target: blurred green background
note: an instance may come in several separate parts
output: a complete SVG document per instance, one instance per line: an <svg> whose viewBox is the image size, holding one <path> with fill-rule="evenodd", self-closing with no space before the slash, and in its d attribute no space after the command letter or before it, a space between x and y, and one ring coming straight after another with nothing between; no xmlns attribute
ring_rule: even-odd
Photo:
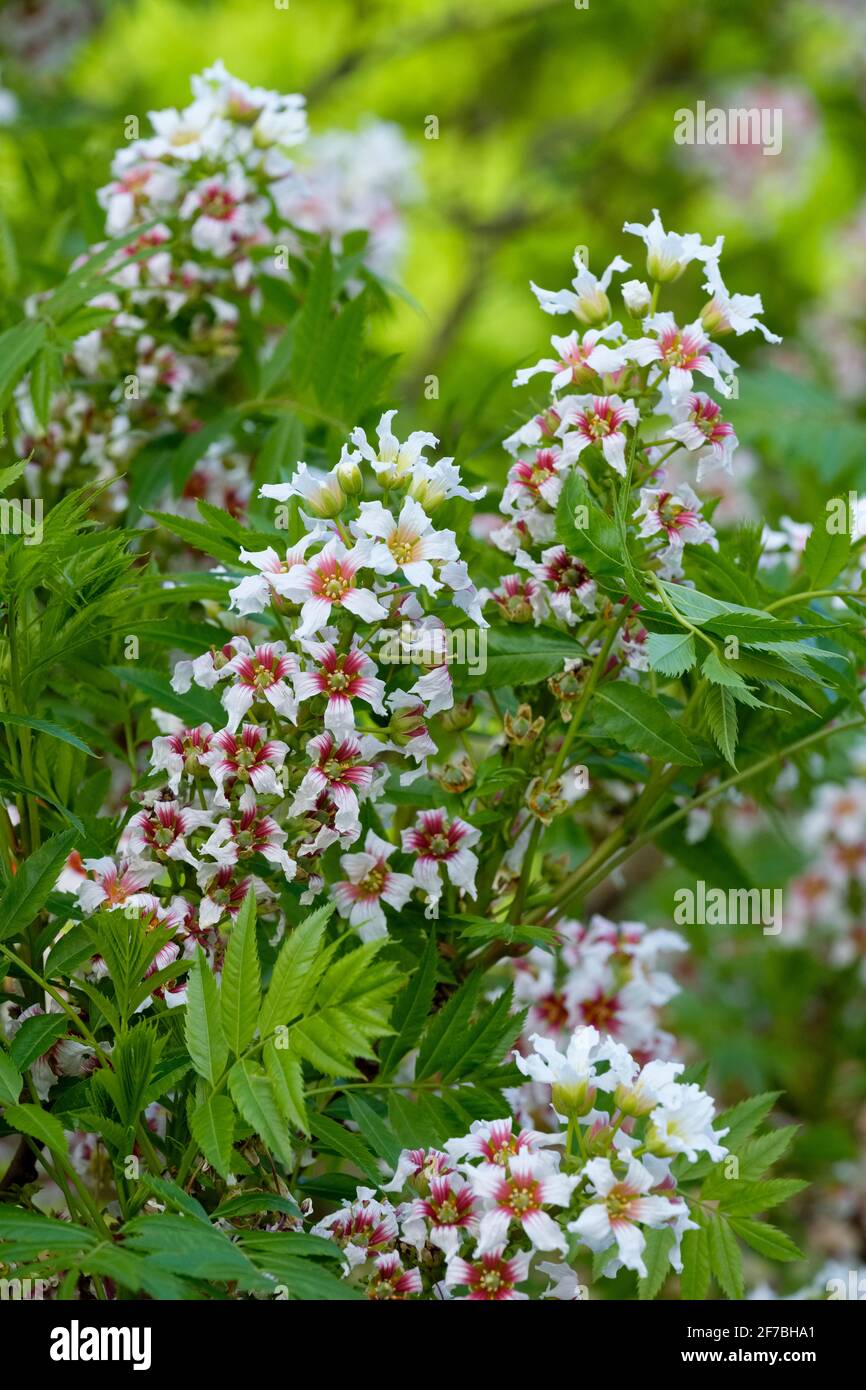
<svg viewBox="0 0 866 1390"><path fill-rule="evenodd" d="M539 314L528 280L554 289L567 283L572 248L583 244L597 273L618 250L643 274L640 244L620 233L624 219L647 221L657 205L667 226L727 237L725 260L729 287L763 293L767 321L787 339L775 363L801 364L855 400L864 392L866 361L860 327L866 300L866 217L856 222L864 195L863 122L866 93L866 11L854 0L779 3L592 0L582 9L569 0L403 0L287 0L109 0L13 0L0 11L1 81L19 100L18 122L0 135L0 193L36 276L55 280L58 266L102 230L92 190L106 175L112 150L123 142L123 118L157 107L188 102L188 76L220 57L246 81L307 94L312 131L356 127L371 115L397 124L416 151L422 192L408 212L409 240L399 277L408 294L381 331L386 345L402 353L397 396L464 454L491 447L531 406L531 392L510 390L514 366L537 358L551 332L568 326ZM674 113L701 100L709 106L762 106L783 110L784 146L776 157L748 147L683 147L674 143ZM424 399L424 378L438 377L439 400ZM741 339L744 359L761 352L761 344Z"/></svg>

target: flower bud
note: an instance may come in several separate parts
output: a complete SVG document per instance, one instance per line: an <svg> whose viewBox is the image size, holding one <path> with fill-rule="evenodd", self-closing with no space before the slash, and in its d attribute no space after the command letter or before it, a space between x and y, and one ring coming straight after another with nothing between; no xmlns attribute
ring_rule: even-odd
<svg viewBox="0 0 866 1390"><path fill-rule="evenodd" d="M652 301L652 294L645 282L634 279L624 283L622 287L623 300L630 315L637 319L644 317L650 310Z"/></svg>
<svg viewBox="0 0 866 1390"><path fill-rule="evenodd" d="M348 459L342 459L337 466L335 471L340 485L347 496L358 496L363 490L363 478L361 470L355 461Z"/></svg>
<svg viewBox="0 0 866 1390"><path fill-rule="evenodd" d="M600 326L608 322L611 316L611 307L607 294L598 286L591 291L580 296L574 310L575 316L581 324L587 327L595 327Z"/></svg>
<svg viewBox="0 0 866 1390"><path fill-rule="evenodd" d="M456 703L452 708L441 713L440 718L443 729L452 732L459 732L469 728L474 722L476 713L472 696L468 696L466 700Z"/></svg>
<svg viewBox="0 0 866 1390"><path fill-rule="evenodd" d="M307 505L312 515L325 519L333 518L339 515L346 503L346 497L337 477L330 475L327 480L318 486L307 498Z"/></svg>
<svg viewBox="0 0 866 1390"><path fill-rule="evenodd" d="M568 1119L576 1119L585 1115L592 1109L595 1102L596 1092L587 1079L576 1077L572 1080L561 1080L553 1084L551 1098L554 1110Z"/></svg>
<svg viewBox="0 0 866 1390"><path fill-rule="evenodd" d="M715 296L703 306L700 315L701 323L708 334L719 336L732 332L731 325L723 308Z"/></svg>
<svg viewBox="0 0 866 1390"><path fill-rule="evenodd" d="M402 747L412 740L425 732L425 718L426 712L423 703L419 701L417 705L397 709L393 712L388 727L389 737L398 747Z"/></svg>

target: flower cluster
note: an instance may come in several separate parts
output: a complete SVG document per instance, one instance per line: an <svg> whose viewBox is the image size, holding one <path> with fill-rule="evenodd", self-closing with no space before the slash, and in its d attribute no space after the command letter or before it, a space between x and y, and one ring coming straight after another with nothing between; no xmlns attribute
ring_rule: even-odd
<svg viewBox="0 0 866 1390"><path fill-rule="evenodd" d="M680 1247L684 1232L697 1228L672 1166L679 1157L688 1166L704 1155L716 1162L725 1156L724 1133L713 1128L714 1102L698 1085L682 1081L683 1064L651 1059L641 1066L623 1045L602 1037L594 1027L576 1028L562 1053L549 1039L534 1036L532 1054L515 1058L524 1075L544 1087L557 1126L553 1132L517 1127L511 1118L473 1122L467 1135L447 1140L442 1149L403 1150L391 1179L377 1190L366 1187L313 1228L313 1233L335 1241L342 1249L344 1276L374 1298L400 1299L415 1296L476 1301L581 1297L580 1268L595 1254L603 1255L602 1275L612 1278L621 1267L645 1277L646 1231L663 1228L672 1231L668 1257L673 1270L682 1270Z"/></svg>
<svg viewBox="0 0 866 1390"><path fill-rule="evenodd" d="M291 279L307 233L326 235L338 248L349 231L368 233L366 264L388 271L402 241L401 205L414 188L410 154L396 128L375 123L356 135L338 131L308 141L304 98L248 85L218 63L192 79L193 102L185 108L150 112L151 134L132 140L115 154L109 182L98 192L107 238L128 238L104 266L106 288L82 308L82 331L70 347L75 386L54 392L46 418L37 416L27 380L16 395L21 427L17 448L54 485L84 477L115 478L147 441L167 432L190 434L202 427L207 397L241 352L244 319L260 315L267 278ZM183 489L188 505L202 498L237 515L250 499L251 443L227 433L209 442ZM123 494L114 488L115 504L122 508Z"/></svg>
<svg viewBox="0 0 866 1390"><path fill-rule="evenodd" d="M71 859L58 886L76 893L80 913L122 910L143 923L174 929L154 969L204 950L215 972L221 970L226 935L251 887L262 911L282 930L281 890L296 880L305 904L326 893L364 941L387 934L387 921L413 898L429 917L438 916L443 895L453 904L476 897L478 829L460 817L430 808L399 824L385 783L411 784L437 750L429 724L455 703L446 652L424 643L415 655L413 633L442 630L447 613L486 625L453 531L434 526L436 508L449 497L469 495L452 460L426 457L437 440L424 433L397 441L389 411L380 422L375 446L357 429L332 472L321 475L301 463L289 483L262 488L278 504L297 497L308 528L301 541L279 552L271 546L239 553L248 573L230 589L230 601L253 635L233 635L225 644L175 666L172 685L180 695L194 688L219 696L225 727L189 726L157 710L161 731L151 745L151 782L122 831L115 857ZM156 990L169 1006L186 1001L186 985L181 977ZM389 661L386 648L396 642L406 646L398 663ZM274 621L285 638L269 637Z"/></svg>

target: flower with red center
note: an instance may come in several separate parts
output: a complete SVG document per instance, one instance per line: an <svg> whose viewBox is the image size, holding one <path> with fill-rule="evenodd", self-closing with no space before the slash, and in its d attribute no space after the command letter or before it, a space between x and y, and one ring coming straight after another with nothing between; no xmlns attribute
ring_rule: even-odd
<svg viewBox="0 0 866 1390"><path fill-rule="evenodd" d="M401 1151L392 1180L382 1187L382 1191L399 1192L408 1182L419 1191L427 1191L432 1178L444 1176L453 1172L448 1156L436 1149L415 1149Z"/></svg>
<svg viewBox="0 0 866 1390"><path fill-rule="evenodd" d="M379 501L361 503L359 519L351 524L353 532L372 541L368 563L378 575L389 576L400 570L410 586L423 588L432 596L441 589L442 583L435 575L433 564L458 560L459 554L453 531L434 531L429 517L419 502L412 497L405 497L398 519Z"/></svg>
<svg viewBox="0 0 866 1390"><path fill-rule="evenodd" d="M513 386L521 386L540 373L551 373L551 391L558 392L571 385L589 387L599 384L602 376L616 374L627 364L627 357L623 348L609 347L602 339L622 337L622 325L616 322L600 330L591 329L581 335L576 331L565 337L552 336L551 342L557 357L540 359L534 366L518 370L513 381Z"/></svg>
<svg viewBox="0 0 866 1390"><path fill-rule="evenodd" d="M554 616L572 626L583 613L596 611L596 586L584 564L569 554L564 546L553 546L543 551L539 563L523 550L518 550L516 560L519 567L529 570L545 587Z"/></svg>
<svg viewBox="0 0 866 1390"><path fill-rule="evenodd" d="M491 593L490 597L497 605L502 616L506 621L514 623L528 623L534 618L536 625L541 622L546 610L544 590L534 579L524 579L516 574L503 576L499 588Z"/></svg>
<svg viewBox="0 0 866 1390"><path fill-rule="evenodd" d="M134 903L151 882L163 872L161 865L138 860L134 862L124 859L117 861L110 857L83 860L82 867L85 873L93 876L79 879L76 889L79 903L84 912L89 913L98 909L109 910Z"/></svg>
<svg viewBox="0 0 866 1390"><path fill-rule="evenodd" d="M518 1252L508 1259L504 1258L504 1246L499 1246L470 1261L454 1255L448 1262L445 1279L446 1287L450 1289L465 1288L469 1291L461 1297L468 1301L503 1301L526 1300L530 1296L518 1290L517 1286L528 1279L531 1256L529 1252Z"/></svg>
<svg viewBox="0 0 866 1390"><path fill-rule="evenodd" d="M165 771L169 773L168 786L177 797L181 778L185 774L192 778L202 775L202 759L209 749L213 731L209 723L191 728L182 728L176 732L152 740L151 765L154 771Z"/></svg>
<svg viewBox="0 0 866 1390"><path fill-rule="evenodd" d="M730 397L732 388L721 374L722 370L732 378L737 365L719 345L709 341L700 319L684 327L678 326L672 313L664 312L649 316L644 322L644 328L655 336L632 340L626 347L630 358L642 367L657 362L662 376L666 376L671 403L676 410L693 391L693 374L697 372L709 378L723 396Z"/></svg>
<svg viewBox="0 0 866 1390"><path fill-rule="evenodd" d="M152 857L162 862L168 860L183 861L197 868L197 861L187 847L186 837L210 823L209 813L188 808L182 809L177 801L157 801L152 808L143 810L135 815L126 827L121 838L121 848L129 850L134 857Z"/></svg>
<svg viewBox="0 0 866 1390"><path fill-rule="evenodd" d="M216 863L201 863L198 875L199 886L204 887L215 875L219 869L229 867L258 853L269 862L281 866L287 881L295 877L296 865L283 848L287 835L271 816L259 814L254 790L249 786L240 798L237 817L221 819L200 852Z"/></svg>
<svg viewBox="0 0 866 1390"><path fill-rule="evenodd" d="M640 521L639 536L645 538L662 535L670 549L680 552L686 543L696 544L711 543L716 539L714 529L701 515L701 501L687 483L681 483L675 491L641 488L639 506L634 515L635 520Z"/></svg>
<svg viewBox="0 0 866 1390"><path fill-rule="evenodd" d="M243 904L250 887L255 885L250 877L237 878L235 866L226 866L217 870L211 879L199 908L199 929L206 930L215 925L227 914L233 919L237 916Z"/></svg>
<svg viewBox="0 0 866 1390"><path fill-rule="evenodd" d="M370 564L370 541L359 543L350 550L337 538L332 538L312 560L292 566L283 588L284 596L301 605L300 623L294 634L299 641L312 636L330 621L334 608L341 608L365 621L374 621L387 617L387 612L371 589L356 587L356 577L359 569Z"/></svg>
<svg viewBox="0 0 866 1390"><path fill-rule="evenodd" d="M388 695L387 702L392 714L388 729L390 739L399 750L416 761L416 769L400 774L401 785L407 785L426 772L426 759L437 752L437 747L429 733L426 722L427 710L422 700L406 691L397 689Z"/></svg>
<svg viewBox="0 0 866 1390"><path fill-rule="evenodd" d="M631 402L626 402L616 395L603 396L577 396L566 398L562 403L562 421L558 431L563 438L562 453L564 462L571 463L578 459L585 449L591 446L599 446L605 459L623 477L626 473L625 451L626 441L625 426L637 427L640 416L637 407Z"/></svg>
<svg viewBox="0 0 866 1390"><path fill-rule="evenodd" d="M677 440L689 451L697 454L698 464L697 481L717 467L732 473L732 458L738 442L732 425L722 419L721 407L704 393L693 393L677 410L677 422L667 432L670 438Z"/></svg>
<svg viewBox="0 0 866 1390"><path fill-rule="evenodd" d="M522 1227L535 1249L567 1251L567 1247L563 1232L544 1208L550 1205L565 1207L569 1205L572 1193L580 1178L552 1171L548 1155L523 1151L510 1158L507 1168L495 1165L485 1165L471 1170L470 1179L475 1193L484 1200L486 1210L481 1218L477 1248L479 1255L507 1245L511 1227L515 1223Z"/></svg>
<svg viewBox="0 0 866 1390"><path fill-rule="evenodd" d="M244 723L239 736L227 728L214 735L210 751L201 760L208 768L217 787L214 805L227 806L226 793L240 783L243 787L250 784L258 795L281 795L282 788L276 773L282 768L289 747L281 741L268 739L266 728Z"/></svg>
<svg viewBox="0 0 866 1390"><path fill-rule="evenodd" d="M256 647L250 654L242 652L234 657L220 673L220 678L231 677L232 681L223 693L222 702L229 716L228 731L234 732L243 717L253 705L264 700L274 711L294 723L297 712L297 702L293 691L287 680L297 668L297 658L291 654L286 655L285 643L279 642Z"/></svg>
<svg viewBox="0 0 866 1390"><path fill-rule="evenodd" d="M318 695L324 695L327 701L324 716L325 727L336 732L354 729L353 699L364 700L377 714L386 714L382 701L384 683L375 676L376 667L370 657L356 647L339 654L333 644L308 642L303 644L318 669L298 671L293 676L295 692L299 703Z"/></svg>
<svg viewBox="0 0 866 1390"><path fill-rule="evenodd" d="M555 508L562 488L562 481L558 469L561 456L560 450L554 446L537 449L533 462L519 458L509 469L507 482L502 499L501 510L507 514L514 514L535 506L542 501Z"/></svg>
<svg viewBox="0 0 866 1390"><path fill-rule="evenodd" d="M811 848L818 844L822 844L830 837L848 845L860 843L866 831L866 783L852 781L845 785L826 784L818 789L812 805L803 818L801 837L804 845Z"/></svg>
<svg viewBox="0 0 866 1390"><path fill-rule="evenodd" d="M408 1216L403 1223L403 1238L420 1250L427 1242L443 1250L448 1256L456 1252L464 1233L477 1233L479 1226L479 1204L471 1186L455 1173L431 1178L429 1195L425 1198L417 1198L411 1203Z"/></svg>
<svg viewBox="0 0 866 1390"><path fill-rule="evenodd" d="M428 904L425 915L438 917L438 904L443 891L442 872L443 868L450 882L473 898L476 898L475 877L479 860L471 848L480 838L480 832L474 827L457 817L448 820L443 809L420 812L414 827L402 831L403 851L417 855L413 870L413 878L427 896Z"/></svg>
<svg viewBox="0 0 866 1390"><path fill-rule="evenodd" d="M375 1273L367 1283L367 1296L372 1299L381 1300L401 1300L423 1292L422 1276L418 1269L405 1270L398 1254L394 1252L387 1252L375 1258Z"/></svg>
<svg viewBox="0 0 866 1390"><path fill-rule="evenodd" d="M643 1257L646 1240L640 1225L655 1228L671 1225L688 1212L683 1199L648 1194L654 1185L654 1176L638 1161L630 1157L624 1177L618 1176L608 1158L595 1158L586 1164L582 1177L588 1178L593 1200L567 1228L577 1234L594 1252L605 1250L615 1241L618 1252L615 1262L645 1277L647 1272ZM696 1224L686 1221L681 1230L697 1229Z"/></svg>
<svg viewBox="0 0 866 1390"><path fill-rule="evenodd" d="M262 612L271 604L277 609L285 608L288 603L285 592L289 574L295 566L303 564L306 551L311 544L321 541L327 534L324 528L316 527L305 535L300 541L286 551L284 560L271 546L262 550L248 551L241 547L238 558L242 564L254 567L257 573L244 577L229 593L231 607L241 615Z"/></svg>
<svg viewBox="0 0 866 1390"><path fill-rule="evenodd" d="M349 1270L363 1263L371 1255L386 1252L386 1248L397 1240L399 1231L396 1213L390 1203L377 1201L372 1188L357 1188L356 1201L345 1202L339 1210L328 1215L312 1228L311 1234L335 1241L343 1250Z"/></svg>
<svg viewBox="0 0 866 1390"><path fill-rule="evenodd" d="M383 840L372 831L368 831L363 852L343 855L339 863L348 880L334 884L332 890L338 910L357 929L362 940L367 941L387 934L386 919L382 904L386 904L398 911L404 906L415 886L414 881L409 875L395 872L388 867L388 860L397 847Z"/></svg>
<svg viewBox="0 0 866 1390"><path fill-rule="evenodd" d="M374 767L364 761L365 757L381 747L375 737L346 735L339 743L332 732L326 731L308 741L306 750L313 763L306 773L296 793L289 812L293 816L299 816L314 808L321 793L326 792L336 807L335 828L341 835L350 836L350 843L360 835L359 807L358 796L369 792L374 780Z"/></svg>
<svg viewBox="0 0 866 1390"><path fill-rule="evenodd" d="M514 1134L512 1117L491 1122L473 1121L468 1135L459 1139L451 1139L446 1142L446 1152L455 1159L481 1158L484 1163L500 1167L507 1167L515 1155L525 1152L534 1153L541 1147L561 1143L561 1136L557 1134L547 1134L523 1128ZM555 1161L551 1155L551 1164Z"/></svg>

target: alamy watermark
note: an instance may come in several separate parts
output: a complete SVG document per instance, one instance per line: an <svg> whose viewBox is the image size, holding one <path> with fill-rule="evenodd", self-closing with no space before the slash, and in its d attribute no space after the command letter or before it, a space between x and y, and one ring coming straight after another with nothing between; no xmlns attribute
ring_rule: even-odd
<svg viewBox="0 0 866 1390"><path fill-rule="evenodd" d="M675 907L673 915L676 925L762 925L764 935L776 936L783 930L783 889L753 888L733 888L726 890L719 887L708 887L704 880L697 880L694 888L679 888L674 893Z"/></svg>
<svg viewBox="0 0 866 1390"><path fill-rule="evenodd" d="M43 502L42 498L20 500L0 498L0 534L7 535L23 536L25 545L41 544L43 536Z"/></svg>
<svg viewBox="0 0 866 1390"><path fill-rule="evenodd" d="M674 142L681 145L747 145L760 146L764 155L778 155L782 150L783 127L783 112L780 108L758 107L725 109L713 107L708 109L706 101L698 100L695 109L680 108L674 112Z"/></svg>
<svg viewBox="0 0 866 1390"><path fill-rule="evenodd" d="M381 634L377 656L378 661L383 664L417 664L432 667L444 664L463 666L474 676L484 675L487 670L487 629L473 627L461 628L423 628L405 619L398 630L389 630Z"/></svg>

